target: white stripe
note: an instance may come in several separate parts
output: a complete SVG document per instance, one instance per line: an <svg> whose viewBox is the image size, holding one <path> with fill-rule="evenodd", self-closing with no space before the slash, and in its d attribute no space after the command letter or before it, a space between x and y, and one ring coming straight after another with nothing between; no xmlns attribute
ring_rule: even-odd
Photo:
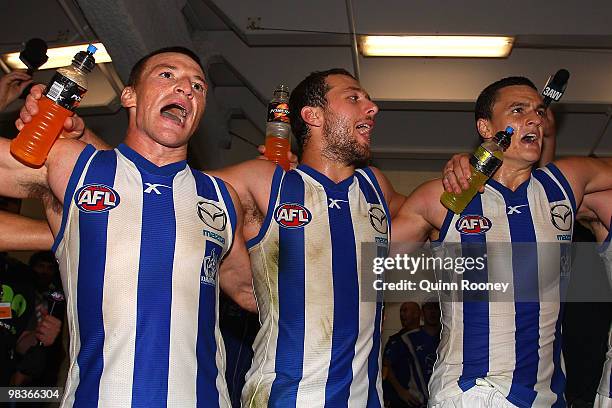
<svg viewBox="0 0 612 408"><path fill-rule="evenodd" d="M61 407L72 407L74 403L75 391L79 384L79 367L77 363L77 357L81 346L80 342L77 303L78 274L80 245L79 234L79 211L74 203L73 197L64 197L64 200L70 200L70 204L63 235L56 251L56 256L60 261L60 267L63 289L66 295L67 319L70 337L69 348L70 365L62 398ZM88 160L80 176L74 194L83 183L86 172L93 158L98 153L94 153Z"/></svg>
<svg viewBox="0 0 612 408"><path fill-rule="evenodd" d="M315 218L304 228L305 272L305 314L303 367L302 378L299 384L295 406L312 407L324 405L325 400L325 390L330 366L334 321L334 288L333 275L331 270L332 260L332 246L330 230L327 213L339 210L327 207L327 195L322 186L308 175L300 171L305 187L304 206L310 210L312 214L321 214L320 219Z"/></svg>
<svg viewBox="0 0 612 408"><path fill-rule="evenodd" d="M139 256L122 257L118 255L128 246L132 248L129 254L140 252L142 206L142 192L130 187L143 184L135 166L117 150L116 175L113 188L117 191L130 191L130 197L123 197L122 204L108 212L107 244L102 303L102 317L104 328L103 365L99 386L99 403L104 404L114 403L127 406L131 404L136 327L139 261Z"/></svg>
<svg viewBox="0 0 612 408"><path fill-rule="evenodd" d="M204 248L204 241L192 238L202 234L203 224L197 215L197 203L195 182L188 168L175 175L172 184L172 189L176 226L176 237L173 264L172 287L172 300L170 321L169 358L170 363L168 374L168 401L177 406L195 406L196 400L197 359L196 350L199 306L198 301L200 294L200 281L199 270L193 265L201 265Z"/></svg>
<svg viewBox="0 0 612 408"><path fill-rule="evenodd" d="M533 406L550 406L556 401L557 397L551 389L552 376L554 372L554 365L553 360L556 325L560 310L559 275L560 267L560 245L555 242L550 242L550 238L562 232L557 230L549 221L550 215L548 200L543 185L534 177L529 185L528 196L534 222L534 228L536 236L538 260L538 285L540 302L539 321L539 360L537 376L537 382L534 388L538 393ZM565 190L558 184L565 197ZM546 169L547 173L552 176L551 172ZM551 178L556 181L555 177Z"/></svg>
<svg viewBox="0 0 612 408"><path fill-rule="evenodd" d="M376 329L375 325L376 311L376 302L359 302L358 320L359 324L357 341L354 348L354 357L352 363L353 380L351 383L348 407L364 407L368 400L369 383L368 360L373 344L373 339ZM361 257L362 253L361 242L374 242L373 229L370 223L368 214L369 206L359 187L358 178L354 177L353 183L349 188L349 197L354 235L354 242L356 253L357 276L359 292L358 296L361 296ZM376 351L380 357L380 347Z"/></svg>
<svg viewBox="0 0 612 408"><path fill-rule="evenodd" d="M506 294L494 291L489 291L489 371L486 379L506 396L509 394L512 377L516 364L516 344L514 334L516 330L512 253L509 220L512 215L506 215L507 204L501 193L491 188L491 194L481 194L483 215L491 220L504 220L504 222L497 222L492 229L488 231L486 236L487 266L489 281L495 282L510 283Z"/></svg>
<svg viewBox="0 0 612 408"><path fill-rule="evenodd" d="M216 387L219 393L219 407L231 407L231 403L229 399L229 393L225 379L226 365L226 356L223 339L220 331L219 322L219 292L220 288L219 275L215 282L215 288L216 292L215 297L215 339L217 348L215 357L217 369ZM206 175L212 181L216 191L217 197L225 210L227 217L227 223L225 231L225 236L226 240L222 256L226 255L233 241L234 234L232 233L233 225L228 212L228 205L224 200L217 182L213 177Z"/></svg>

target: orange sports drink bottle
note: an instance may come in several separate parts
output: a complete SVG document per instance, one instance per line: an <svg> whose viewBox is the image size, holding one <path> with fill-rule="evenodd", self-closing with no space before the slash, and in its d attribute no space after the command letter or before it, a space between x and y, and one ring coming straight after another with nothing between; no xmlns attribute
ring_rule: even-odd
<svg viewBox="0 0 612 408"><path fill-rule="evenodd" d="M61 132L66 118L73 115L87 89L87 74L95 67L95 60L93 56L97 49L94 45L89 45L86 51L81 51L75 55L71 66L58 69L38 103L39 112L32 117L32 121L25 125L15 139L11 143L10 148L11 154L18 160L29 167L39 167L43 165L51 148Z"/></svg>
<svg viewBox="0 0 612 408"><path fill-rule="evenodd" d="M503 152L509 147L514 129L508 125L504 131L500 131L492 138L482 143L476 150L470 159L470 165L471 173L468 178L469 188L458 194L445 192L441 195L440 202L447 208L457 214L462 213L478 191L496 171L501 166L503 159Z"/></svg>
<svg viewBox="0 0 612 408"><path fill-rule="evenodd" d="M265 155L269 160L276 163L282 167L285 171L289 170L289 162L288 153L290 150L290 125L288 101L289 101L289 88L285 85L281 84L275 89L273 97L268 106L268 115L266 128Z"/></svg>

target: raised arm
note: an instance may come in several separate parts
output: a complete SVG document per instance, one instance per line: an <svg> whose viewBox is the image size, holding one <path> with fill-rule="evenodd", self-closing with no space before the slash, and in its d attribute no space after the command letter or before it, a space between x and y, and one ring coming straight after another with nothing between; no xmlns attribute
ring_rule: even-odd
<svg viewBox="0 0 612 408"><path fill-rule="evenodd" d="M566 177L572 188L576 201L579 206L584 195L612 189L612 158L571 157L567 157L554 162L554 163Z"/></svg>
<svg viewBox="0 0 612 408"><path fill-rule="evenodd" d="M221 263L219 275L221 289L240 306L244 309L253 312L257 313L257 306L253 290L252 274L251 270L250 261L243 235L243 215L242 206L237 194L232 186L226 183L236 210L237 217L235 234L231 249Z"/></svg>

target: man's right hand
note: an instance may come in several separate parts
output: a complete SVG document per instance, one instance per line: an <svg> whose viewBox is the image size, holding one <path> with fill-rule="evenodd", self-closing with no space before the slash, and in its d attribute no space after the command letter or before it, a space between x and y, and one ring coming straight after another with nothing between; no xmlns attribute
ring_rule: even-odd
<svg viewBox="0 0 612 408"><path fill-rule="evenodd" d="M463 191L469 189L469 179L471 172L471 166L469 162L471 155L464 153L453 155L449 161L446 164L443 171L442 181L446 192L451 193L459 194ZM484 193L484 185L479 188L480 193Z"/></svg>
<svg viewBox="0 0 612 408"><path fill-rule="evenodd" d="M43 95L45 87L44 85L40 84L33 86L29 94L26 99L24 106L20 109L19 117L14 124L20 132L27 122L28 124L32 119L32 117L38 113L38 102ZM84 134L85 126L83 119L76 115L67 118L64 123L64 128L59 137L75 139L79 138Z"/></svg>

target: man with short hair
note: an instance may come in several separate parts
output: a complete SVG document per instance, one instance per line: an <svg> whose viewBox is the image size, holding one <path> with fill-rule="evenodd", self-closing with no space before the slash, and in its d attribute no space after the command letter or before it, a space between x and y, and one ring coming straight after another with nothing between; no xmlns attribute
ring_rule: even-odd
<svg viewBox="0 0 612 408"><path fill-rule="evenodd" d="M57 201L61 206L46 205L47 218L55 238L53 248L59 261L68 303L68 322L71 328L71 365L61 406L230 406L224 375L224 353L217 316L219 286L246 308L255 309L249 262L242 235L242 211L236 194L231 186L211 176L191 169L186 163L187 145L205 110L207 85L199 58L190 50L180 47L160 49L146 56L135 65L128 84L121 94L122 106L128 110L129 124L124 142L114 150L101 151L78 140L58 139L42 169L27 169L9 156L9 140L0 140L0 168L3 173L0 192L26 197L36 192L47 191L48 202ZM64 127L74 128L76 118L69 118ZM22 109L21 118L27 122L29 113Z"/></svg>
<svg viewBox="0 0 612 408"><path fill-rule="evenodd" d="M467 187L469 165L467 160L450 162L443 181L435 180L423 184L405 201L405 208L395 220L394 239L413 240L415 231L419 233L416 242L427 238L445 243L469 244L478 256L487 255L484 280L491 278L512 283L515 301L463 301L445 297L441 303L442 317L442 337L438 357L429 386L431 407L442 408L456 406L485 407L542 407L563 406L565 382L561 358L560 303L551 298L557 291L547 286L547 299L523 301L525 294L538 292L539 277L559 276L563 266L561 244L571 239L573 218L578 206L586 194L612 189L612 159L566 158L536 170L532 167L541 159L546 109L533 83L523 77L509 77L493 83L484 89L476 102L476 125L481 138L489 139L509 125L515 130L501 166L485 186L484 193L476 196L461 214L454 214L443 207L438 200L445 187L458 192ZM539 246L529 245L528 257L519 251L489 251L491 243L520 243L550 242L549 250L557 245L556 257L542 254L538 257ZM462 227L465 219L481 219L485 227L478 231ZM411 225L413 229L397 228L398 223ZM458 290L453 296L471 296ZM493 300L496 294L489 292L486 296ZM561 209L567 213L555 216Z"/></svg>

